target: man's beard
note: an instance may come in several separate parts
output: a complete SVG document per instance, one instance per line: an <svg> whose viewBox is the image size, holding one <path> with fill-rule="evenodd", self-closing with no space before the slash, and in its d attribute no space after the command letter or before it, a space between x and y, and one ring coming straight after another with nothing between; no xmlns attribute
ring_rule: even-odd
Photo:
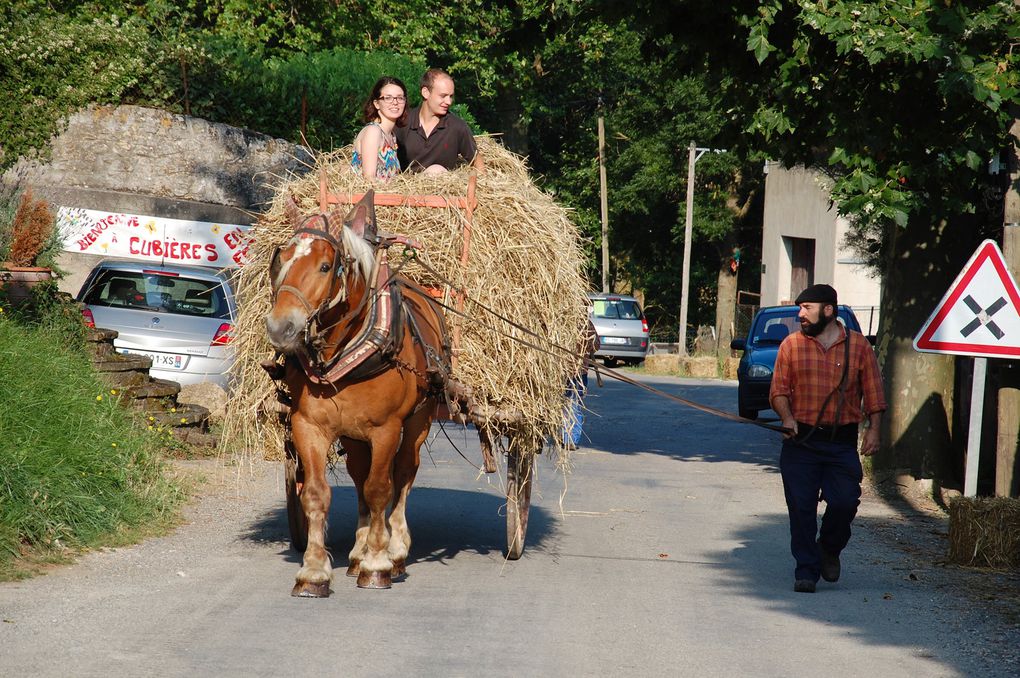
<svg viewBox="0 0 1020 678"><path fill-rule="evenodd" d="M824 312L821 313L819 321L815 323L802 323L802 331L806 336L815 337L821 334L824 330L835 318L835 316L825 316Z"/></svg>

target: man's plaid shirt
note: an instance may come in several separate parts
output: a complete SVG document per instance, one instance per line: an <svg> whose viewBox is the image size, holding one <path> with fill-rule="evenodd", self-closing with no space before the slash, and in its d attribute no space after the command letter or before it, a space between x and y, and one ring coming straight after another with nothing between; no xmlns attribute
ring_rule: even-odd
<svg viewBox="0 0 1020 678"><path fill-rule="evenodd" d="M799 331L790 334L779 347L770 390L770 403L778 396L789 397L794 418L798 422L831 426L858 423L867 415L886 410L887 406L877 360L870 344L862 334L847 330L840 325L845 336L826 350L818 340ZM820 419L819 412L828 395L838 388L842 374L847 335L850 341L850 355L845 401L836 420L836 409L840 399L838 392L832 395Z"/></svg>

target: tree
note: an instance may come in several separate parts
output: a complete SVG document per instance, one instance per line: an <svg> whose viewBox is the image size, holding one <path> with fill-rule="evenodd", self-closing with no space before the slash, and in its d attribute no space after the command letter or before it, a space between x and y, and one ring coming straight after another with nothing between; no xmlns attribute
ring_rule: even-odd
<svg viewBox="0 0 1020 678"><path fill-rule="evenodd" d="M952 449L954 365L952 359L914 353L910 341L948 283L984 234L996 235L1001 222L1001 194L989 180L984 166L1007 146L1011 102L1018 100L1017 46L1020 38L1013 1L929 2L822 0L818 2L769 0L762 2L655 2L656 23L683 26L682 40L705 50L714 68L732 77L725 96L735 124L744 130L744 146L765 150L788 165L819 166L834 177L833 200L855 226L854 240L884 274L880 355L891 395L880 465L910 468L918 477L953 478L956 464ZM627 10L645 17L651 3L638 2Z"/></svg>

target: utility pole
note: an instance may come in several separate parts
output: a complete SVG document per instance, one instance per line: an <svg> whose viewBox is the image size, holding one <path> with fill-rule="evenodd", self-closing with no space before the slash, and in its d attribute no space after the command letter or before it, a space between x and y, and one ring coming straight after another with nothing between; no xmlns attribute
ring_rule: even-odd
<svg viewBox="0 0 1020 678"><path fill-rule="evenodd" d="M691 141L689 145L688 172L687 183L684 251L682 273L682 292L678 338L679 348L679 354L682 358L687 356L686 338L689 292L690 264L692 240L695 167L697 160L705 153L709 151L717 153L726 152L726 149L713 149L696 147L695 141Z"/></svg>
<svg viewBox="0 0 1020 678"><path fill-rule="evenodd" d="M604 119L600 112L598 119L599 168L600 182L601 222L602 268L602 293L609 293L609 261L608 238L608 207L605 156L605 142Z"/></svg>
<svg viewBox="0 0 1020 678"><path fill-rule="evenodd" d="M1020 490L1020 460L1018 456L1018 438L1020 426L1020 368L1013 361L998 361L998 426L995 483L995 495L1008 497L1017 495ZM1020 117L1016 117L1010 130L1013 142L1008 163L1008 185L1006 190L1004 207L1003 254L1006 265L1015 278L1020 278L1020 187Z"/></svg>

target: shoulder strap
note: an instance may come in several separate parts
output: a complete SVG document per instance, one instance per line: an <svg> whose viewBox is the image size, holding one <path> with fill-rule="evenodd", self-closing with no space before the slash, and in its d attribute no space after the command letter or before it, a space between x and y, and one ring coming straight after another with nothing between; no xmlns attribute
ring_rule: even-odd
<svg viewBox="0 0 1020 678"><path fill-rule="evenodd" d="M839 394L837 401L832 434L832 439L834 439L838 420L843 406L846 400L846 392L848 380L851 334L851 330L844 325L845 339L843 369L839 383L835 389L829 393L819 410L815 423L810 432L803 438L801 442L805 442L814 434L821 422L822 417L827 406L834 395Z"/></svg>

